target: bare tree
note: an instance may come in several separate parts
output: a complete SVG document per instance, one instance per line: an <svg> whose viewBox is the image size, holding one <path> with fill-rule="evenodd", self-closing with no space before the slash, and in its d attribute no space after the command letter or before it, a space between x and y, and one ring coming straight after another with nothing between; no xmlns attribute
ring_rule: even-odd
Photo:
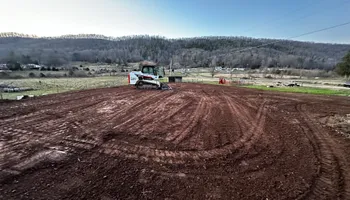
<svg viewBox="0 0 350 200"><path fill-rule="evenodd" d="M214 56L210 64L210 71L212 78L213 78L216 73L216 69L218 60L216 56Z"/></svg>
<svg viewBox="0 0 350 200"><path fill-rule="evenodd" d="M297 58L297 59L299 71L299 77L301 80L302 76L302 72L303 68L304 60L302 57L301 57Z"/></svg>

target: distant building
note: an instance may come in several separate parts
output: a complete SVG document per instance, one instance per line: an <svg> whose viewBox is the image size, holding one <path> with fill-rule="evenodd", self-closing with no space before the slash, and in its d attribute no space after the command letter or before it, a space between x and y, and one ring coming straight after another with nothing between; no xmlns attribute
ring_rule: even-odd
<svg viewBox="0 0 350 200"><path fill-rule="evenodd" d="M218 67L215 67L216 72L217 71L221 71L223 68L220 66L216 66Z"/></svg>
<svg viewBox="0 0 350 200"><path fill-rule="evenodd" d="M0 72L4 72L9 71L9 70L6 64L0 64Z"/></svg>
<svg viewBox="0 0 350 200"><path fill-rule="evenodd" d="M343 84L345 85L342 86L350 88L350 81L349 81Z"/></svg>
<svg viewBox="0 0 350 200"><path fill-rule="evenodd" d="M232 68L233 71L244 71L246 69L244 68Z"/></svg>
<svg viewBox="0 0 350 200"><path fill-rule="evenodd" d="M25 69L34 69L38 70L42 67L40 65L32 64L27 64L25 67Z"/></svg>

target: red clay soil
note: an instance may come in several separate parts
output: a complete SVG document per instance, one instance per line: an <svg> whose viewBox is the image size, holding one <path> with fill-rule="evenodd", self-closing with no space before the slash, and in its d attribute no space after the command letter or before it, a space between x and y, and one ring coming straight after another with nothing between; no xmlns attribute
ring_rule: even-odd
<svg viewBox="0 0 350 200"><path fill-rule="evenodd" d="M346 199L350 199L350 141L337 129L321 123L320 119L333 115L345 116L350 113L350 99L346 97L334 97L266 92L242 88L196 84L173 84L174 91L138 90L128 86L83 91L51 95L29 100L5 102L0 102L0 199L176 199Z"/></svg>

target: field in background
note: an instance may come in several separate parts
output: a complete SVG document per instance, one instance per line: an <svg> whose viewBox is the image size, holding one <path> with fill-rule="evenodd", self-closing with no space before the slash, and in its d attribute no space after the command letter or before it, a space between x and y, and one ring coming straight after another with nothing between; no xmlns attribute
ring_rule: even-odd
<svg viewBox="0 0 350 200"><path fill-rule="evenodd" d="M17 79L6 79L0 80L0 84L5 84L20 87L24 87L33 88L33 91L18 92L6 93L2 93L3 99L16 99L16 96L25 95L33 95L37 96L63 92L77 90L81 90L95 88L112 87L120 85L124 85L128 83L126 77L114 76L104 76L102 77L80 78L39 78Z"/></svg>
<svg viewBox="0 0 350 200"><path fill-rule="evenodd" d="M213 77L210 68L196 68L184 69L176 69L173 73L166 69L166 76L172 75L183 77L183 82L188 82L210 84L218 84L219 77L223 77L230 82L229 85L242 85L251 88L287 92L298 92L312 94L343 95L350 95L350 90L341 86L346 80L334 76L326 77L319 77L316 75L329 75L331 74L318 70L302 70L291 69L289 74L273 74L269 72L258 70L235 71L231 72L224 70L216 70ZM61 71L45 71L31 70L10 72L12 78L6 79L0 79L0 84L4 84L19 87L33 88L33 91L9 93L2 93L2 99L16 99L17 96L24 95L33 95L37 96L76 90L80 90L94 88L110 87L127 84L127 73L134 69L138 69L138 63L129 63L128 66L119 66L115 64L108 65L106 64L93 64L79 62L70 64L80 70L74 72L74 76L88 76L86 77L69 77L69 71L65 70ZM269 88L266 86L276 86L277 83L287 84L293 82L295 82L302 86L297 88L283 87L285 86ZM160 81L167 82L169 78L165 77ZM35 74L35 77L28 77L29 73ZM40 73L44 73L46 77L40 77ZM16 79L14 77L23 77ZM85 71L88 67L89 71Z"/></svg>

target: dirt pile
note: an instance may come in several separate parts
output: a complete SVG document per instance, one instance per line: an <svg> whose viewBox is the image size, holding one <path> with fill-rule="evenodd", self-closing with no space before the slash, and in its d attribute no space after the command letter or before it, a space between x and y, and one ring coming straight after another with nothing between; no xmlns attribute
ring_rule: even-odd
<svg viewBox="0 0 350 200"><path fill-rule="evenodd" d="M342 115L336 114L332 116L328 116L322 117L320 118L320 122L329 126L336 129L337 131L343 135L348 138L350 138L350 114Z"/></svg>
<svg viewBox="0 0 350 200"><path fill-rule="evenodd" d="M199 199L350 199L350 181L349 166L350 158L348 153L350 149L349 140L337 132L338 128L324 125L322 121L324 117L337 115L344 116L350 112L350 104L348 98L262 92L240 88L195 84L173 84L174 91L140 91L130 87L122 87L75 92L46 96L38 99L19 102L8 102L0 104L0 168L0 199Z"/></svg>

